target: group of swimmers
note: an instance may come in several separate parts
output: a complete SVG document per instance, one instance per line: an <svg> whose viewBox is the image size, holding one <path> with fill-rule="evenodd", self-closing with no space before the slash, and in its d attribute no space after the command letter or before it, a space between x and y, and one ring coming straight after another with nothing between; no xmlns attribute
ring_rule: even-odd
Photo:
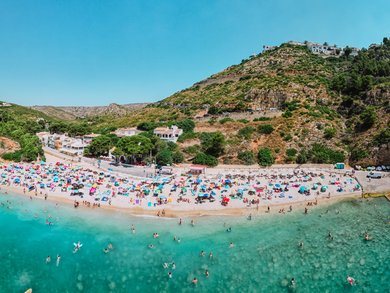
<svg viewBox="0 0 390 293"><path fill-rule="evenodd" d="M61 260L61 256L59 255L57 255L56 260L56 266L58 267L60 263ZM46 264L52 263L51 262L51 258L49 254L46 259Z"/></svg>

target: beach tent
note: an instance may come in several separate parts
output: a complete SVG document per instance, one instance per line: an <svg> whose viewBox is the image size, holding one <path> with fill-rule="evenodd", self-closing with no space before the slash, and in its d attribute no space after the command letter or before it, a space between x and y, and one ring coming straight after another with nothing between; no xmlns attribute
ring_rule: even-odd
<svg viewBox="0 0 390 293"><path fill-rule="evenodd" d="M304 193L306 191L306 187L304 186L300 186L299 189L298 193L299 192L300 193Z"/></svg>

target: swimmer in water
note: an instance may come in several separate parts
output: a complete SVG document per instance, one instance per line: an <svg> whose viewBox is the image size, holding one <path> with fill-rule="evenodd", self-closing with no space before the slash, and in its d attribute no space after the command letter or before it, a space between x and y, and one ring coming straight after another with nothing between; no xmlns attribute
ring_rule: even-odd
<svg viewBox="0 0 390 293"><path fill-rule="evenodd" d="M294 278L292 278L290 282L290 286L293 287L295 287L296 283Z"/></svg>
<svg viewBox="0 0 390 293"><path fill-rule="evenodd" d="M205 254L203 250L200 252L200 256L202 256L202 258Z"/></svg>
<svg viewBox="0 0 390 293"><path fill-rule="evenodd" d="M51 257L49 256L47 256L46 261L47 264L51 262Z"/></svg>
<svg viewBox="0 0 390 293"><path fill-rule="evenodd" d="M194 279L192 281L193 284L196 285L197 285L198 281L196 277L194 277Z"/></svg>
<svg viewBox="0 0 390 293"><path fill-rule="evenodd" d="M164 263L163 266L164 269L167 269L169 267L168 263Z"/></svg>
<svg viewBox="0 0 390 293"><path fill-rule="evenodd" d="M60 255L57 255L56 264L57 268L59 266L61 258Z"/></svg>
<svg viewBox="0 0 390 293"><path fill-rule="evenodd" d="M195 223L194 225L194 220L191 220L191 226L193 226L194 228Z"/></svg>
<svg viewBox="0 0 390 293"><path fill-rule="evenodd" d="M154 246L153 244L149 244L148 246L151 250L152 248L153 250Z"/></svg>
<svg viewBox="0 0 390 293"><path fill-rule="evenodd" d="M333 236L329 230L328 234L328 238L329 240L333 240Z"/></svg>
<svg viewBox="0 0 390 293"><path fill-rule="evenodd" d="M304 247L304 242L302 241L299 242L299 247L302 248Z"/></svg>
<svg viewBox="0 0 390 293"><path fill-rule="evenodd" d="M252 220L252 214L250 214L249 213L248 220Z"/></svg>
<svg viewBox="0 0 390 293"><path fill-rule="evenodd" d="M172 264L172 269L175 270L176 268L176 266L174 262Z"/></svg>
<svg viewBox="0 0 390 293"><path fill-rule="evenodd" d="M364 236L364 240L368 241L372 239L370 238L369 237L368 232L365 232Z"/></svg>
<svg viewBox="0 0 390 293"><path fill-rule="evenodd" d="M168 277L171 278L172 278L172 272L168 272Z"/></svg>
<svg viewBox="0 0 390 293"><path fill-rule="evenodd" d="M225 231L227 232L231 232L232 230L232 228L230 227Z"/></svg>
<svg viewBox="0 0 390 293"><path fill-rule="evenodd" d="M113 245L110 243L109 243L107 248L112 250L113 249Z"/></svg>
<svg viewBox="0 0 390 293"><path fill-rule="evenodd" d="M131 228L133 235L135 232L135 228L133 224L132 224Z"/></svg>
<svg viewBox="0 0 390 293"><path fill-rule="evenodd" d="M180 243L181 241L180 237L179 239L178 237L177 242Z"/></svg>
<svg viewBox="0 0 390 293"><path fill-rule="evenodd" d="M109 251L109 249L108 248L104 248L103 251L103 252L107 254Z"/></svg>
<svg viewBox="0 0 390 293"><path fill-rule="evenodd" d="M347 276L347 281L352 287L355 283L355 279L350 276Z"/></svg>
<svg viewBox="0 0 390 293"><path fill-rule="evenodd" d="M205 275L207 279L209 276L209 274L208 270L205 270Z"/></svg>
<svg viewBox="0 0 390 293"><path fill-rule="evenodd" d="M234 244L232 242L229 244L229 248L234 248Z"/></svg>
<svg viewBox="0 0 390 293"><path fill-rule="evenodd" d="M182 225L182 219L180 217L179 221L179 225Z"/></svg>

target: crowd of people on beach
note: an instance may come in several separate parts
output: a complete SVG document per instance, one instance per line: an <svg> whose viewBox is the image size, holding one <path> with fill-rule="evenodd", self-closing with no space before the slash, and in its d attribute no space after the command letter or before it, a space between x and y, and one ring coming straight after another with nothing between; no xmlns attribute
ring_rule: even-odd
<svg viewBox="0 0 390 293"><path fill-rule="evenodd" d="M73 200L75 208L81 205L88 207L112 206L125 208L130 207L141 207L147 209L158 209L164 206L174 209L216 209L224 206L245 208L246 207L256 207L260 204L268 205L277 204L288 204L301 201L310 201L314 202L317 198L335 196L339 194L360 193L361 187L352 173L344 174L320 170L300 169L276 169L272 170L254 169L243 172L234 170L226 171L221 170L218 174L203 175L179 174L149 178L134 177L109 171L85 168L59 162L48 164L43 161L39 164L19 163L0 163L0 185L22 192L30 196L55 197Z"/></svg>

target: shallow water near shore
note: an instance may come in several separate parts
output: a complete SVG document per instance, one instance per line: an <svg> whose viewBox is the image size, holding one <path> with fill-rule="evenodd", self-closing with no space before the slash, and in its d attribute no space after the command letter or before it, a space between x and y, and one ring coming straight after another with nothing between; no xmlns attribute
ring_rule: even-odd
<svg viewBox="0 0 390 293"><path fill-rule="evenodd" d="M325 207L313 208L307 216L300 212L262 216L256 216L250 221L243 217L205 217L195 219L195 227L190 226L190 219L184 219L182 225L178 225L178 219L133 217L123 213L88 209L80 209L38 200L31 201L24 196L0 195L1 261L0 292L23 292L30 287L35 292L190 292L194 291L235 292L390 292L390 224L390 203L382 198L370 200L347 200ZM79 241L84 244L78 253L73 253L73 243ZM347 274L356 278L356 285L352 287L346 283ZM164 269L163 263L176 263L176 268ZM114 248L106 254L102 251L110 242ZM363 233L367 230L372 240L363 241ZM61 254L61 263L56 267L56 254ZM199 280L196 287L190 283L195 276ZM292 277L297 281L294 288L289 285ZM326 239L329 231L333 234L334 240ZM153 232L159 232L160 238L153 239ZM297 246L301 240L305 243L303 249ZM131 224L135 225L136 233L131 233ZM47 255L51 255L51 262L46 264ZM209 278L205 277L204 270L209 270ZM180 243L173 240L174 236L181 239ZM54 224L46 225L46 218ZM209 259L209 252L213 252L213 258ZM232 241L235 248L228 248ZM206 256L199 256L203 249ZM172 272L172 278L168 278L168 272ZM232 226L231 233L225 230ZM155 248L149 248L148 244L153 244Z"/></svg>

